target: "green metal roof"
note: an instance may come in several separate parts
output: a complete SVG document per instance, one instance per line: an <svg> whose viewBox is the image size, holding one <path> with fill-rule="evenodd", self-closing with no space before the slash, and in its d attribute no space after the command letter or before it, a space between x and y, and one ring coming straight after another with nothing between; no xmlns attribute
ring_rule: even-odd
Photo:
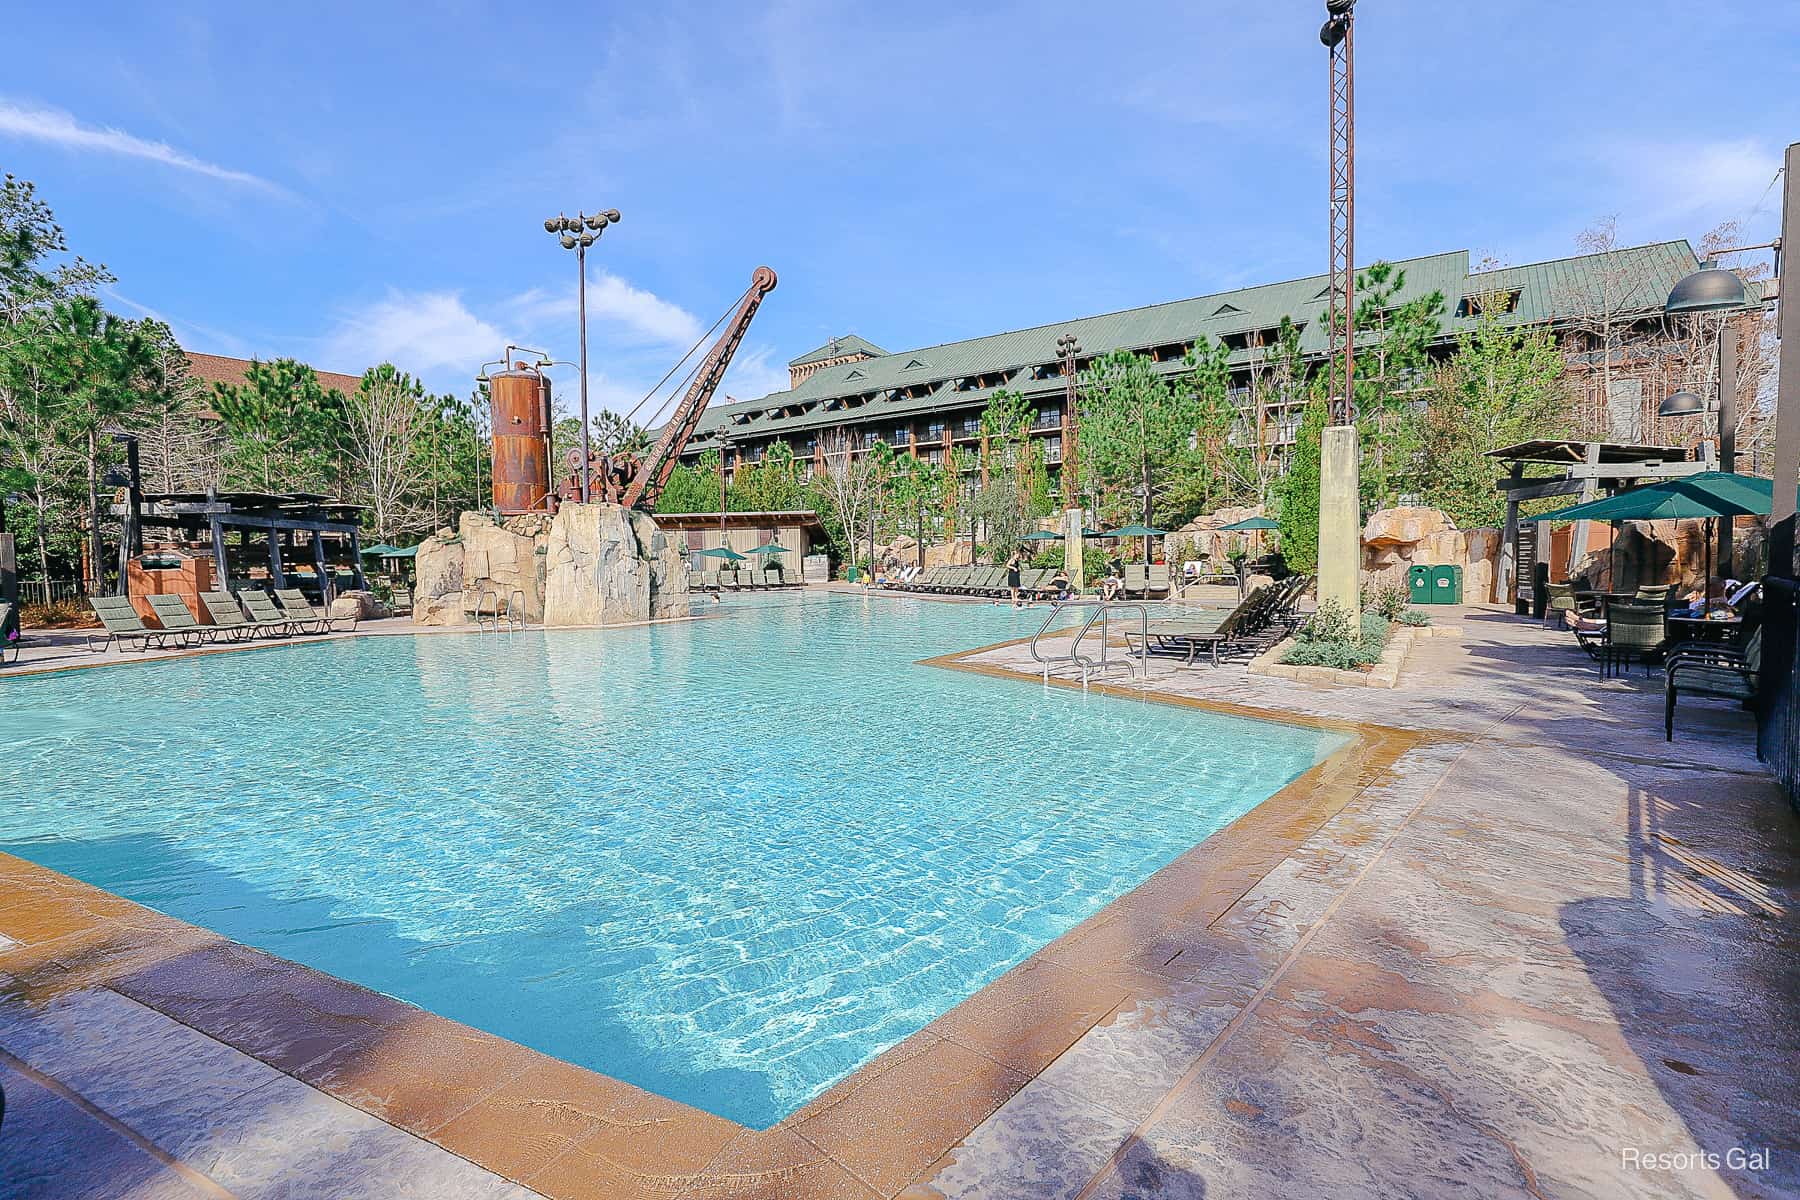
<svg viewBox="0 0 1800 1200"><path fill-rule="evenodd" d="M889 354L852 335L792 361L797 365L864 347L876 357L819 369L792 389L708 409L686 451L691 454L715 445L721 429L735 441L801 435L847 423L867 424L980 405L1003 386L1035 396L1061 392L1058 376L1036 377L1038 369L1056 365L1055 338L1072 332L1090 357L1121 349L1140 351L1187 346L1203 333L1213 340L1275 327L1285 315L1300 325L1302 351L1320 357L1327 351L1322 316L1329 279L1315 275ZM1469 296L1516 289L1520 295L1509 322L1527 324L1567 319L1591 305L1603 289L1612 294L1615 312L1658 312L1674 283L1699 265L1688 241L1681 240L1472 273L1466 249L1394 262L1406 275L1406 285L1394 298L1400 304L1439 290L1445 298L1444 340L1474 326L1476 318L1457 315L1460 302ZM1170 375L1186 369L1174 353L1160 368ZM1251 352L1241 348L1230 355L1234 366L1247 363Z"/></svg>
<svg viewBox="0 0 1800 1200"><path fill-rule="evenodd" d="M836 338L817 348L789 361L788 366L795 367L852 354L862 354L875 357L884 356L887 352L855 334L847 334Z"/></svg>

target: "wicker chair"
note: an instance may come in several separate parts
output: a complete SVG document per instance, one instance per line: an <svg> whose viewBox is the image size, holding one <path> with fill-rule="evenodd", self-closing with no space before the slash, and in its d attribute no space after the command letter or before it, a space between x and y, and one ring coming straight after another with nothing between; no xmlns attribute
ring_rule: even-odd
<svg viewBox="0 0 1800 1200"><path fill-rule="evenodd" d="M1609 670L1628 665L1634 659L1645 664L1662 652L1667 640L1666 609L1658 602L1633 601L1616 601L1608 605L1605 637L1601 647L1601 674L1603 679Z"/></svg>

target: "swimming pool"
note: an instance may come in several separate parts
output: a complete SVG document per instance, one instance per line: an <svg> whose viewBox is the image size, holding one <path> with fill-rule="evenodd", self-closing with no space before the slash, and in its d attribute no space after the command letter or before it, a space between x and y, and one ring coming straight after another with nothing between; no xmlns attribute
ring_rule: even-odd
<svg viewBox="0 0 1800 1200"><path fill-rule="evenodd" d="M635 629L472 636L372 637L0 682L0 721L11 751L0 763L0 848L193 923L755 1128L768 1127L871 1057L932 1020L1268 796L1341 744L1333 733L947 671L914 660L1031 633L1043 610L824 596L788 597L731 608L719 619Z"/></svg>

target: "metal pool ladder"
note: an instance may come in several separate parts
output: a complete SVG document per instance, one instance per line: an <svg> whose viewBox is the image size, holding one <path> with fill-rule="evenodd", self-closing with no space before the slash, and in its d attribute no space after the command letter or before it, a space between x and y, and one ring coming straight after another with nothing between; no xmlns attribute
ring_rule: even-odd
<svg viewBox="0 0 1800 1200"><path fill-rule="evenodd" d="M1031 639L1029 648L1033 658L1041 664L1043 679L1047 683L1052 665L1067 663L1080 669L1084 689L1088 686L1091 674L1101 674L1121 664L1133 676L1138 669L1129 650L1123 659L1109 659L1110 612L1136 610L1144 643L1148 643L1148 612L1143 603L1074 600L1054 603L1049 614ZM1045 655L1038 642L1065 608L1093 608L1072 641L1068 653L1059 655ZM1099 627L1100 652L1097 660L1081 652L1081 643L1097 623ZM1144 675L1148 678L1148 655L1143 658Z"/></svg>
<svg viewBox="0 0 1800 1200"><path fill-rule="evenodd" d="M523 589L514 589L503 606L498 590L484 588L476 593L474 611L478 632L487 632L491 619L493 632L521 632L525 629L524 614L526 604Z"/></svg>

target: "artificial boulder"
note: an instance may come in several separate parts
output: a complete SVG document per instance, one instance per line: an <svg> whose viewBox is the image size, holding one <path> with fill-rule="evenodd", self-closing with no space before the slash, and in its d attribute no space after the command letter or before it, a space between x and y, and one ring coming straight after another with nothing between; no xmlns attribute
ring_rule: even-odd
<svg viewBox="0 0 1800 1200"><path fill-rule="evenodd" d="M329 609L329 615L334 619L372 620L391 616L390 610L371 591L352 589L339 592L334 598Z"/></svg>
<svg viewBox="0 0 1800 1200"><path fill-rule="evenodd" d="M1445 513L1438 509L1422 507L1401 507L1378 510L1371 514L1363 529L1363 582L1374 587L1407 588L1410 569L1416 565L1459 565L1464 567L1464 597L1472 603L1490 598L1500 542L1500 531L1488 528L1460 531Z"/></svg>
<svg viewBox="0 0 1800 1200"><path fill-rule="evenodd" d="M425 625L459 625L468 623L478 595L490 595L531 623L544 619L542 548L549 518L541 514L527 514L499 523L483 512L464 512L454 535L446 527L420 544L415 556L415 582L414 623ZM492 611L492 600L483 608Z"/></svg>
<svg viewBox="0 0 1800 1200"><path fill-rule="evenodd" d="M463 624L462 606L463 580L463 542L450 529L444 528L418 545L414 562L415 575L413 621L417 624L431 626Z"/></svg>
<svg viewBox="0 0 1800 1200"><path fill-rule="evenodd" d="M546 549L545 624L549 626L604 625L688 615L688 569L682 549L656 528L652 517L614 504L564 504L549 529Z"/></svg>
<svg viewBox="0 0 1800 1200"><path fill-rule="evenodd" d="M648 559L650 570L650 604L648 616L652 619L690 616L688 558L684 547L657 527L652 517L642 512L631 511L631 522L641 553Z"/></svg>
<svg viewBox="0 0 1800 1200"><path fill-rule="evenodd" d="M974 560L973 547L967 538L942 543L928 544L925 551L924 564L926 570L939 567L971 565Z"/></svg>

